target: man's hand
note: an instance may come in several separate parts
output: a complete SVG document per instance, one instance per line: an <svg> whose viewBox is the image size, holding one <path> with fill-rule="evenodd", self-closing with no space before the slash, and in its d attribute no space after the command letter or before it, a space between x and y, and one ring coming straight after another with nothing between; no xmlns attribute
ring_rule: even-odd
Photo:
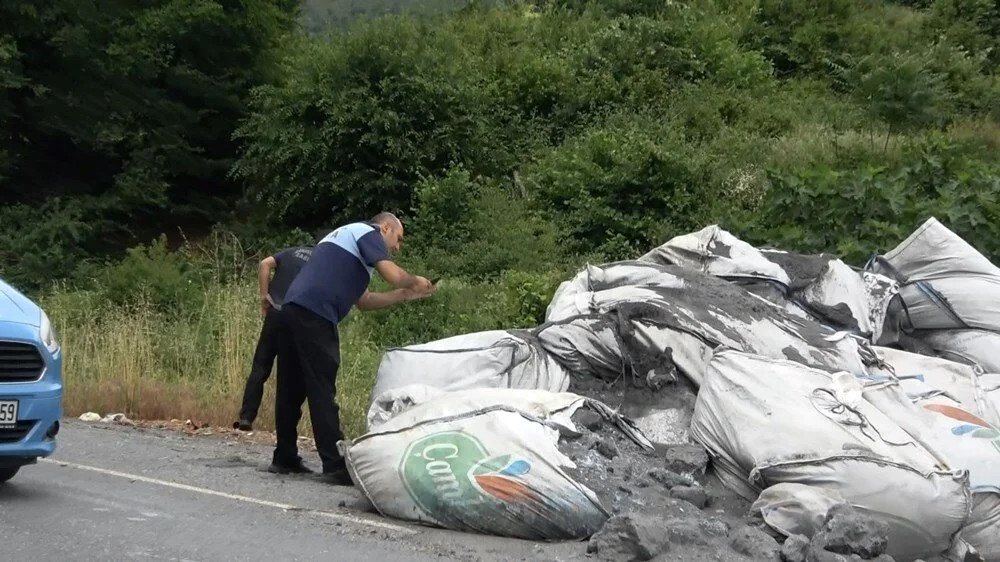
<svg viewBox="0 0 1000 562"><path fill-rule="evenodd" d="M413 275L409 273L390 260L381 260L375 266L376 269L383 278L385 280L396 289L412 289L424 291L430 291L432 287L430 281L423 277Z"/></svg>
<svg viewBox="0 0 1000 562"><path fill-rule="evenodd" d="M429 280L424 277L420 276L416 276L416 281L415 286L411 289L428 295L434 291L434 286Z"/></svg>
<svg viewBox="0 0 1000 562"><path fill-rule="evenodd" d="M270 278L271 273L277 266L277 262L273 256L269 256L260 262L258 268L258 274L259 294L261 305L261 311L262 315L266 315L271 306L268 298Z"/></svg>
<svg viewBox="0 0 1000 562"><path fill-rule="evenodd" d="M366 311L374 310L388 307L401 302L416 300L428 297L434 292L432 285L432 290L424 291L413 289L395 289L390 291L373 293L366 291L360 298L356 305L359 310Z"/></svg>
<svg viewBox="0 0 1000 562"><path fill-rule="evenodd" d="M434 290L426 291L414 289L400 289L402 296L402 300L407 301L411 301L426 298L431 296Z"/></svg>

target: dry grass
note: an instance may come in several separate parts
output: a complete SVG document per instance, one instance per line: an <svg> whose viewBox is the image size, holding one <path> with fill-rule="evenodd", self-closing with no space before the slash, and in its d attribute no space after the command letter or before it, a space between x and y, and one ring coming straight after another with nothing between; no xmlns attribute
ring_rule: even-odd
<svg viewBox="0 0 1000 562"><path fill-rule="evenodd" d="M836 131L826 125L818 124L807 124L774 141L771 149L775 159L782 162L791 162L798 166L832 165L846 154L862 155L877 154L886 165L900 161L905 135L866 131Z"/></svg>
<svg viewBox="0 0 1000 562"><path fill-rule="evenodd" d="M984 150L994 154L1000 153L1000 124L988 119L967 119L955 123L949 128L948 133L954 137L966 141L970 141L979 144Z"/></svg>
<svg viewBox="0 0 1000 562"><path fill-rule="evenodd" d="M92 411L103 414L122 412L135 419L190 419L214 425L229 426L236 418L261 322L253 288L248 285L234 288L219 285L207 288L203 309L179 317L163 314L144 304L127 309L115 308L89 293L56 293L45 299L44 306L57 328L64 350L65 407L67 416ZM380 350L368 337L364 318L348 320L342 328L342 365L338 378L338 397L347 436L360 435ZM265 384L265 396L255 428L273 429L274 375ZM301 431L310 436L308 408L305 404Z"/></svg>

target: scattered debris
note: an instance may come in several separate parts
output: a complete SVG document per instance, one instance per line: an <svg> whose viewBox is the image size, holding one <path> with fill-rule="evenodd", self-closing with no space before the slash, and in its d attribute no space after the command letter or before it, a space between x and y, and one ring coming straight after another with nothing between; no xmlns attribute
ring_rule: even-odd
<svg viewBox="0 0 1000 562"><path fill-rule="evenodd" d="M131 420L123 413L117 413L115 414L109 414L105 416L100 421L103 423L112 423L120 425L134 426L136 424Z"/></svg>
<svg viewBox="0 0 1000 562"><path fill-rule="evenodd" d="M843 555L857 555L866 560L876 559L887 551L889 527L886 522L863 515L847 504L837 504L827 514L826 524L822 531L812 538L811 548L815 550L821 549Z"/></svg>
<svg viewBox="0 0 1000 562"><path fill-rule="evenodd" d="M609 459L614 459L619 453L618 447L616 446L614 442L609 439L599 439L595 442L595 448L600 454Z"/></svg>
<svg viewBox="0 0 1000 562"><path fill-rule="evenodd" d="M669 491L673 497L685 500L692 504L699 509L704 509L708 501L708 495L705 489L700 486L676 486Z"/></svg>
<svg viewBox="0 0 1000 562"><path fill-rule="evenodd" d="M596 431L600 429L603 423L603 418L595 411L588 409L580 409L573 418L575 423L591 431Z"/></svg>
<svg viewBox="0 0 1000 562"><path fill-rule="evenodd" d="M730 545L737 552L745 555L754 560L779 560L780 546L771 536L758 527L744 526L731 533Z"/></svg>
<svg viewBox="0 0 1000 562"><path fill-rule="evenodd" d="M781 549L781 557L784 562L806 562L810 546L810 539L802 535L792 535L786 539Z"/></svg>
<svg viewBox="0 0 1000 562"><path fill-rule="evenodd" d="M673 488L679 486L693 486L696 482L690 475L681 475L664 468L655 468L647 472L647 476L669 488Z"/></svg>
<svg viewBox="0 0 1000 562"><path fill-rule="evenodd" d="M708 462L708 454L705 448L700 444L688 444L670 445L666 447L665 454L665 463L666 468L676 473L685 474L704 475Z"/></svg>
<svg viewBox="0 0 1000 562"><path fill-rule="evenodd" d="M631 514L614 516L596 533L590 539L587 549L587 553L596 553L599 559L604 561L623 562L648 561L669 548L668 536L663 530L668 527L666 522L654 516L631 513Z"/></svg>

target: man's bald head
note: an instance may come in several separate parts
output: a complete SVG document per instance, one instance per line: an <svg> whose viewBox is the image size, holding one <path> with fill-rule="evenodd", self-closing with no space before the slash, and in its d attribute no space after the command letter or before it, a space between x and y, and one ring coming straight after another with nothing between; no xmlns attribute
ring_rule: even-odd
<svg viewBox="0 0 1000 562"><path fill-rule="evenodd" d="M394 253L398 252L403 241L404 229L401 221L393 214L389 212L380 212L370 221L379 228L381 234L390 252Z"/></svg>
<svg viewBox="0 0 1000 562"><path fill-rule="evenodd" d="M393 214L389 212L380 212L373 218L371 222L378 225L385 225L397 228L402 230L403 226L401 221Z"/></svg>

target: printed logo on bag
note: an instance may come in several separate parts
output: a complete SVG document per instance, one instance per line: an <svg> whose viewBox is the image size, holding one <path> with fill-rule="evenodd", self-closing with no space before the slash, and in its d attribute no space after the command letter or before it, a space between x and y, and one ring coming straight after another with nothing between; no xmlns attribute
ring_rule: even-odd
<svg viewBox="0 0 1000 562"><path fill-rule="evenodd" d="M962 409L948 405L934 404L927 404L923 407L928 410L934 411L953 419L962 422L952 427L951 431L955 435L988 440L1000 453L1000 430L988 422Z"/></svg>
<svg viewBox="0 0 1000 562"><path fill-rule="evenodd" d="M474 507L495 500L509 503L544 503L543 498L522 479L532 470L529 461L506 454L491 457L479 439L460 431L445 431L424 437L410 444L403 457L399 470L400 475L410 496L428 515L439 516L450 508Z"/></svg>

